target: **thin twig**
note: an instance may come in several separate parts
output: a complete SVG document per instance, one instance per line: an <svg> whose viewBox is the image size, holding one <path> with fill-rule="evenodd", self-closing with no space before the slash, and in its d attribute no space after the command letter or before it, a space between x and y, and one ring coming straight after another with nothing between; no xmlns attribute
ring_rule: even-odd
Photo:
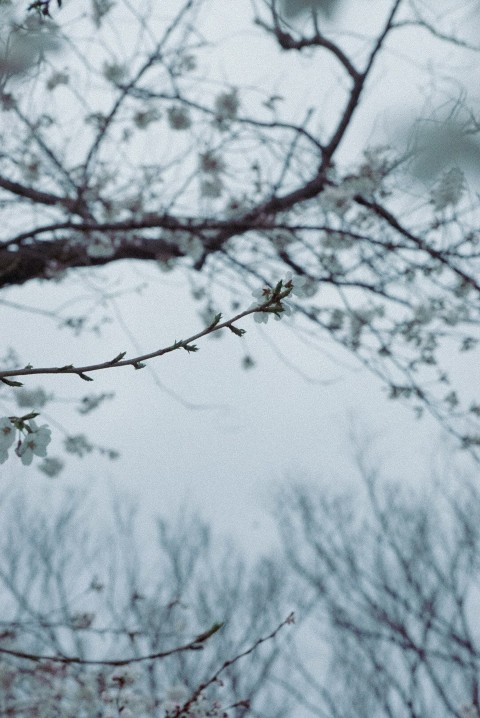
<svg viewBox="0 0 480 718"><path fill-rule="evenodd" d="M222 316L217 314L216 321L201 331L184 340L177 340L172 344L164 348L128 359L124 359L125 352L121 352L113 359L98 363L76 367L72 364L60 367L33 367L29 366L19 369L0 371L0 382L10 377L27 376L43 374L74 374L87 381L94 380L86 374L97 371L127 366L131 366L136 369L143 368L146 361L166 354L182 348L188 352L194 352L198 349L193 343L199 339L225 328L240 336L245 332L233 325L248 315L260 312L278 313L282 310L280 302L290 294L291 290L287 288L282 291L276 292L263 304L250 308L225 321L220 323L218 318Z"/></svg>

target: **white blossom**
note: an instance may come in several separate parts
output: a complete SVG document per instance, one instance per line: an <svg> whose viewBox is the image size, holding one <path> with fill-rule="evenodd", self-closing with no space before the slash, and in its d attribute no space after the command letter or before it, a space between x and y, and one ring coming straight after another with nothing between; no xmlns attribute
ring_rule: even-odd
<svg viewBox="0 0 480 718"><path fill-rule="evenodd" d="M281 319L283 315L287 316L291 316L293 314L294 310L293 306L288 302L284 300L282 300L281 305L282 303L283 310L282 314L278 315L274 315L274 318L277 320Z"/></svg>
<svg viewBox="0 0 480 718"><path fill-rule="evenodd" d="M166 273L172 271L176 267L178 260L175 256L166 260L161 259L157 260L157 265L160 270L161 271Z"/></svg>
<svg viewBox="0 0 480 718"><path fill-rule="evenodd" d="M4 417L0 419L0 463L4 463L4 462L8 457L8 449L11 447L15 440L15 427L11 421L8 417Z"/></svg>
<svg viewBox="0 0 480 718"><path fill-rule="evenodd" d="M38 468L46 475L50 478L54 478L56 476L60 473L64 466L64 462L59 459L55 457L46 457L43 461Z"/></svg>
<svg viewBox="0 0 480 718"><path fill-rule="evenodd" d="M203 256L204 248L202 241L197 237L188 233L179 233L175 235L175 241L178 247L189 257L195 262L199 260Z"/></svg>
<svg viewBox="0 0 480 718"><path fill-rule="evenodd" d="M254 315L254 321L257 323L267 323L272 314L276 320L280 319L282 314L286 311L283 302L278 302L278 312L271 311L257 312ZM257 300L248 309L253 309L268 302L272 297L272 290L266 286L253 291L252 296ZM287 313L291 314L291 309L289 306Z"/></svg>
<svg viewBox="0 0 480 718"><path fill-rule="evenodd" d="M103 235L94 235L90 240L87 245L86 251L89 256L93 258L110 257L114 255L115 251L112 241Z"/></svg>
<svg viewBox="0 0 480 718"><path fill-rule="evenodd" d="M293 285L291 292L295 295L299 297L303 297L307 294L306 290L306 286L308 282L307 278L303 276L297 275L293 275L292 272L287 272L285 279L283 283L287 288L290 283Z"/></svg>
<svg viewBox="0 0 480 718"><path fill-rule="evenodd" d="M267 323L269 318L270 313L268 312L256 312L254 316L254 321L257 323Z"/></svg>
<svg viewBox="0 0 480 718"><path fill-rule="evenodd" d="M8 417L4 417L0 419L0 449L9 448L13 443L15 439L15 427L11 421Z"/></svg>
<svg viewBox="0 0 480 718"><path fill-rule="evenodd" d="M170 712L174 712L176 708L184 705L188 701L190 694L186 686L182 684L177 684L168 689L166 696L166 700L164 706L164 708L167 714Z"/></svg>
<svg viewBox="0 0 480 718"><path fill-rule="evenodd" d="M262 287L251 292L253 297L258 300L258 304L264 304L270 298L271 292L270 288L266 287Z"/></svg>
<svg viewBox="0 0 480 718"><path fill-rule="evenodd" d="M29 422L29 432L20 445L16 450L17 455L20 457L24 465L30 465L34 455L42 457L46 457L46 448L51 440L51 431L47 425L37 426L34 420Z"/></svg>
<svg viewBox="0 0 480 718"><path fill-rule="evenodd" d="M344 215L352 205L353 197L356 193L356 189L346 183L343 185L337 187L327 186L320 196L320 205L327 211L335 212L340 217Z"/></svg>

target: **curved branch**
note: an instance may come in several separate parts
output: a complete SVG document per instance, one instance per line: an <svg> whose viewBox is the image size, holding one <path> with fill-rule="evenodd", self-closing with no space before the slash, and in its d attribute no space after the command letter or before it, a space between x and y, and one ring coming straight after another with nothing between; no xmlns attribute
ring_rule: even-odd
<svg viewBox="0 0 480 718"><path fill-rule="evenodd" d="M78 204L78 200L49 193L37 190L33 188L8 179L4 177L0 176L0 188L1 188L17 196L22 197L36 203L49 206L62 206L72 213L76 213L79 209Z"/></svg>
<svg viewBox="0 0 480 718"><path fill-rule="evenodd" d="M273 28L259 18L255 18L255 23L271 34L274 35L282 49L287 51L292 50L300 51L307 47L322 47L334 55L355 82L360 78L360 73L340 47L320 33L318 28L313 36L296 40L291 34L281 29L277 22Z"/></svg>
<svg viewBox="0 0 480 718"><path fill-rule="evenodd" d="M193 650L203 650L206 641L221 628L223 624L214 624L211 629L199 635L187 644L170 649L141 656L135 656L123 659L101 660L89 660L74 656L44 655L4 648L0 647L0 654L4 654L34 662L48 661L54 663L90 666L100 666L119 667L143 662L156 660L180 653ZM294 623L294 615L292 611L269 635L259 638L252 646L235 657L225 662L212 678L198 688L189 700L190 706L205 688L217 681L219 675L228 667L234 664L240 659L249 655L265 642L273 639L284 626ZM176 715L182 715L186 705Z"/></svg>
<svg viewBox="0 0 480 718"><path fill-rule="evenodd" d="M220 323L221 314L217 314L212 324L201 331L184 340L179 340L164 348L128 359L124 359L126 352L122 352L113 359L103 362L77 367L72 364L61 367L49 367L37 368L28 366L22 369L0 371L0 381L13 384L7 380L10 377L27 376L43 374L74 374L87 381L93 381L86 373L109 369L130 366L138 370L145 366L144 362L164 355L182 348L188 352L195 352L199 349L192 343L210 334L226 328L236 335L241 337L246 331L233 326L237 322L250 314L270 312L278 316L285 310L280 303L290 295L292 286L283 289L281 281L272 292L268 300L261 304L250 308L238 314L226 321ZM18 384L13 382L14 387Z"/></svg>

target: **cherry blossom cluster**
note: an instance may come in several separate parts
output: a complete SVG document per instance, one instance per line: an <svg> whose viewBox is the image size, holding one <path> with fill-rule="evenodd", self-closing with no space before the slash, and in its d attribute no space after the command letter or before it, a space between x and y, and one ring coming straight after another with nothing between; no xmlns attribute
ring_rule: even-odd
<svg viewBox="0 0 480 718"><path fill-rule="evenodd" d="M270 301L270 305L263 311L256 312L254 316L254 321L258 323L267 323L270 316L274 316L275 320L279 320L284 316L290 316L293 312L293 306L280 297L283 292L283 297L293 294L301 298L306 295L307 278L299 275L293 275L289 271L284 280L282 280L273 288L269 287L265 287L255 290L252 294L256 301L251 305L250 309L260 306ZM275 300L278 295L278 301Z"/></svg>
<svg viewBox="0 0 480 718"><path fill-rule="evenodd" d="M0 463L4 463L8 457L8 451L13 445L17 441L15 452L24 465L31 465L34 456L45 457L47 452L46 448L51 440L51 432L47 425L38 426L34 420L37 414L31 414L24 417L6 417L0 418Z"/></svg>
<svg viewBox="0 0 480 718"><path fill-rule="evenodd" d="M101 669L84 671L68 666L44 662L33 668L7 661L0 661L0 709L3 715L34 716L38 718L52 718L61 714L67 718L88 718L93 715L100 715L104 718L149 718L157 715L166 718L227 718L228 714L218 700L207 697L204 693L194 694L183 684L174 685L167 689L164 697L156 699L151 695L144 675L128 666L117 668L112 673Z"/></svg>
<svg viewBox="0 0 480 718"><path fill-rule="evenodd" d="M94 714L107 718L152 718L157 715L166 718L228 718L230 709L241 706L248 709L249 701L245 699L224 708L214 694L224 685L219 675L240 660L250 655L262 644L273 639L284 626L294 623L294 614L292 613L269 634L257 639L250 647L225 662L214 674L195 689L179 684L164 687L158 697L149 680L151 661L200 646L222 627L224 623L215 623L211 628L195 637L191 643L160 653L115 660L83 660L77 657L48 656L17 649L15 628L0 633L0 714L49 718L60 715L66 718L91 718ZM74 630L89 627L94 618L93 614L82 614Z"/></svg>

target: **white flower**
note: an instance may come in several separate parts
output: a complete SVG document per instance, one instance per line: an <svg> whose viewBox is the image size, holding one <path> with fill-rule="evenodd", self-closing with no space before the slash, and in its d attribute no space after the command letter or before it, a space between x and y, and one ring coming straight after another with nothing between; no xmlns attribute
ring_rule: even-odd
<svg viewBox="0 0 480 718"><path fill-rule="evenodd" d="M353 197L356 193L355 189L344 182L344 185L338 186L327 186L320 196L320 204L325 211L330 211L341 217L348 211L352 203Z"/></svg>
<svg viewBox="0 0 480 718"><path fill-rule="evenodd" d="M270 313L266 312L256 312L254 315L254 321L257 323L267 323L269 318Z"/></svg>
<svg viewBox="0 0 480 718"><path fill-rule="evenodd" d="M263 304L269 300L271 295L271 290L267 287L263 287L252 292L252 296L257 300L257 304L254 305Z"/></svg>
<svg viewBox="0 0 480 718"><path fill-rule="evenodd" d="M278 314L273 311L257 312L254 315L254 321L257 323L267 323L272 314L276 320L280 319L285 311L285 308L283 302L279 302L275 304L275 308L278 309ZM257 301L252 304L248 309L253 309L264 304L272 299L273 293L269 287L263 287L253 291L252 295ZM288 306L287 314L291 314L291 308Z"/></svg>
<svg viewBox="0 0 480 718"><path fill-rule="evenodd" d="M190 697L190 693L187 688L187 687L182 684L178 684L168 689L166 696L166 701L164 705L164 708L167 713L174 712L177 707L184 705L188 701Z"/></svg>
<svg viewBox="0 0 480 718"><path fill-rule="evenodd" d="M276 314L274 318L279 319L283 316L290 316L294 313L294 309L291 304L287 302L283 299L281 303L283 310L282 314L278 316Z"/></svg>
<svg viewBox="0 0 480 718"><path fill-rule="evenodd" d="M0 419L0 464L5 462L8 457L8 450L15 441L15 427L8 417L4 417Z"/></svg>
<svg viewBox="0 0 480 718"><path fill-rule="evenodd" d="M30 465L34 455L42 457L46 457L46 446L51 442L51 431L45 424L38 428L34 421L29 422L30 431L16 451L17 455L21 458L23 465Z"/></svg>
<svg viewBox="0 0 480 718"><path fill-rule="evenodd" d="M289 316L294 312L291 306L283 301L275 305L276 311L255 312L254 317L254 321L257 323L268 323L270 316L273 316L276 321L278 321L284 316ZM250 308L254 308L259 305L253 304Z"/></svg>
<svg viewBox="0 0 480 718"><path fill-rule="evenodd" d="M178 262L178 260L175 256L166 260L160 260L162 259L157 260L157 265L160 270L165 273L169 272L175 269Z"/></svg>
<svg viewBox="0 0 480 718"><path fill-rule="evenodd" d="M104 236L98 235L91 238L87 245L86 251L88 255L93 258L109 257L114 256L115 250L111 240Z"/></svg>
<svg viewBox="0 0 480 718"><path fill-rule="evenodd" d="M252 296L257 300L252 304L250 305L249 309L253 309L263 304L269 300L271 295L271 292L269 288L268 287L257 289L252 292ZM267 323L269 318L270 314L269 312L256 312L254 315L254 321L257 323Z"/></svg>
<svg viewBox="0 0 480 718"><path fill-rule="evenodd" d="M284 316L291 316L294 310L292 306L283 300L279 303L281 308L281 309L278 313L274 313L273 316L276 321L280 321Z"/></svg>
<svg viewBox="0 0 480 718"><path fill-rule="evenodd" d="M204 250L204 246L202 242L199 238L188 233L176 235L175 239L177 246L189 257L195 262L199 260L203 256Z"/></svg>
<svg viewBox="0 0 480 718"><path fill-rule="evenodd" d="M292 286L292 294L293 294L299 297L303 297L307 295L306 286L308 281L306 277L298 275L294 275L293 276L291 272L287 272L283 285L288 288L288 286L291 282Z"/></svg>
<svg viewBox="0 0 480 718"><path fill-rule="evenodd" d="M9 448L13 443L15 439L15 427L11 421L8 417L4 417L0 419L0 449L4 450Z"/></svg>

